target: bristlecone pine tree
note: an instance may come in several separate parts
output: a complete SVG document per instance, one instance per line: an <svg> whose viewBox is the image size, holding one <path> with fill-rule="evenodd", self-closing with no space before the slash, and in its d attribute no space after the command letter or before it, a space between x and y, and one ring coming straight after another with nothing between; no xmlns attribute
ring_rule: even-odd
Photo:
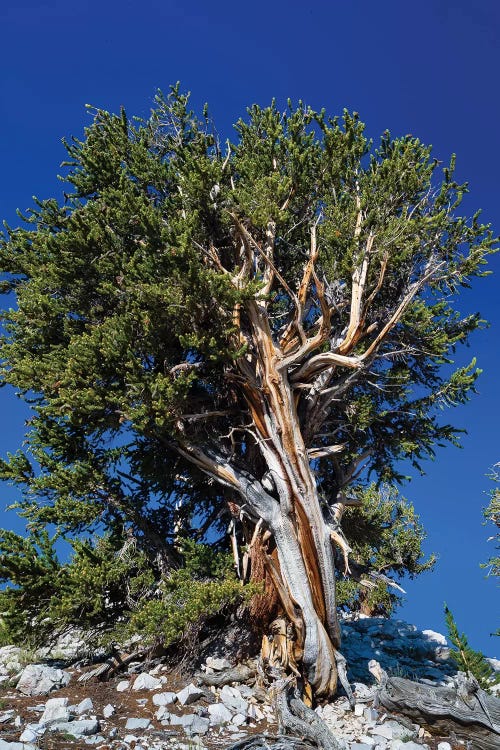
<svg viewBox="0 0 500 750"><path fill-rule="evenodd" d="M466 187L453 181L453 163L442 171L429 148L410 135L394 139L386 131L374 150L356 113L333 119L307 108L250 107L247 119L237 122L235 142L220 147L206 114L199 119L189 111L187 98L175 86L167 99L159 96L149 121L139 121L97 110L84 138L66 143L69 156L65 201L38 201L21 228L9 229L0 247L3 293L16 293L18 308L6 312L1 350L3 382L12 384L33 409L25 449L2 464L2 476L25 486L20 512L40 524L55 523L75 533L121 516L146 537L166 576L178 562L178 540L190 523L203 535L230 508L240 575L247 579L253 568L263 564L295 641L293 656L317 696L329 696L336 690L341 645L335 595L335 561L348 566L349 545L340 526L346 507L357 502L349 487L371 475L388 484L399 479L398 462L407 458L416 466L441 443L456 442L458 430L440 420L441 407L465 402L478 374L474 363L454 371L449 365L454 348L481 324L478 314L462 316L454 306L455 292L483 273L485 260L496 242L477 214L468 220L457 214ZM248 543L243 555L237 549L241 533Z"/></svg>

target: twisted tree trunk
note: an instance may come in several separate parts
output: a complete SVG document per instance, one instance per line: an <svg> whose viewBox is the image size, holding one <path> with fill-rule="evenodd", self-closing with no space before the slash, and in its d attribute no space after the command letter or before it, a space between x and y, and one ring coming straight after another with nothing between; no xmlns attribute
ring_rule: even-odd
<svg viewBox="0 0 500 750"><path fill-rule="evenodd" d="M340 646L340 631L337 619L335 597L335 565L330 530L325 523L307 450L303 438L295 400L282 353L274 344L265 311L256 301L247 304L247 315L252 327L252 338L257 344L259 380L259 388L255 387L255 379L243 361L242 368L245 378L245 394L255 427L254 434L268 469L267 478L273 498L267 518L267 525L276 546L277 557L268 559L269 570L287 616L295 626L306 677L317 696L334 694L337 686L336 652Z"/></svg>
<svg viewBox="0 0 500 750"><path fill-rule="evenodd" d="M312 445L320 431L332 400L352 384L400 318L430 273L429 269L407 289L391 317L359 356L352 353L360 338L374 332L379 326L366 326L365 316L383 281L387 261L382 259L377 284L370 292L367 287L367 274L374 238L372 234L361 244L362 209L358 198L354 240L359 246L359 262L353 269L349 324L334 341L331 324L332 309L315 269L318 258L316 236L317 222L311 226L310 247L298 288L294 292L274 264L276 224L269 220L265 237L258 242L235 214L231 214L233 225L232 243L238 263L234 271L226 269L216 248L211 245L205 257L240 290L250 279L259 280L260 290L233 308L234 349L244 352L228 367L227 376L233 387L235 402L245 401L250 419L244 424L237 424L224 439L233 441L234 433L245 434L244 456L210 446L201 450L191 438L174 446L185 457L240 497L239 514L258 530L260 523L270 539L266 565L284 612L295 628L297 660L302 663L303 673L317 698L335 695L339 675L350 698L344 663L340 650L340 630L336 613L334 543L342 549L345 560L350 550L339 527L345 504L344 497L331 499L327 521L310 461L342 451L343 445ZM284 330L277 330L269 315L269 297L274 289L281 288L291 307ZM338 465L337 488L346 486L368 454L363 453L353 459L346 475ZM318 311L313 324L306 325L306 303L313 298ZM256 463L249 459L250 444L259 457ZM185 423L178 422L181 433Z"/></svg>

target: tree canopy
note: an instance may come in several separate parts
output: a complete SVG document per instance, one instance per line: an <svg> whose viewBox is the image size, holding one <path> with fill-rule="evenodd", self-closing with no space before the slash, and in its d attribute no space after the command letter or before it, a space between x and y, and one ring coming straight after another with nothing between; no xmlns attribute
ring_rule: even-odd
<svg viewBox="0 0 500 750"><path fill-rule="evenodd" d="M196 117L177 85L166 98L160 95L147 121L96 110L83 138L68 141L64 200L38 200L19 228L8 228L0 246L3 293L15 293L18 306L3 313L4 334L0 346L2 382L12 384L33 409L25 447L1 463L1 476L24 489L20 509L34 527L54 523L61 533L79 533L118 522L132 525L166 575L179 564L179 536L221 533L230 514L238 569L243 578L260 557L282 609L295 628L295 657L318 695L335 691L340 635L335 609L335 560L340 549L347 572L351 550L341 525L346 507L360 505L355 488L370 480L392 483L401 479L400 461L407 458L416 468L442 444L457 442L459 430L442 419L443 408L466 402L478 374L475 364L453 369L453 351L482 323L479 314L462 315L454 300L458 291L486 273L484 263L497 242L478 212L468 219L458 213L466 187L453 180L454 160L443 169L428 147L411 135L393 138L387 130L374 148L356 112L333 118L304 106L252 108L235 126L235 142L220 143L207 112Z"/></svg>

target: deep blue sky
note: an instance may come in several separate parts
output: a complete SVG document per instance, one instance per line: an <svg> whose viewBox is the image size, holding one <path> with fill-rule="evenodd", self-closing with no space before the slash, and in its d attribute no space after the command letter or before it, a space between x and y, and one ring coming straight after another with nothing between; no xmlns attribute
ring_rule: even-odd
<svg viewBox="0 0 500 750"><path fill-rule="evenodd" d="M421 0L417 3L388 0L319 0L315 3L278 0L255 0L251 3L156 0L129 1L5 0L1 3L0 84L0 216L16 224L15 208L27 209L33 194L43 198L62 194L56 176L64 156L61 137L80 134L90 119L84 108L85 102L114 111L124 104L129 114L147 116L156 90L178 80L192 92L195 108L208 101L221 137L230 136L232 123L253 103L268 104L273 96L283 105L289 96L336 115L345 107L359 111L370 135L377 137L387 127L394 135L411 133L432 144L438 158L445 160L456 151L458 179L469 180L471 193L464 204L467 214L482 206L485 218L500 232L500 150L499 146L500 4L494 0ZM440 452L424 478L416 477L403 491L413 500L429 532L428 547L440 555L436 571L407 586L408 598L399 615L420 626L444 631L442 606L445 599L474 647L500 656L499 642L488 634L499 626L498 584L478 568L492 550L481 518L489 483L484 474L500 457L498 435L500 395L497 376L500 369L500 255L490 264L496 275L480 282L460 299L463 311L479 311L492 325L473 338L471 349L457 354L460 363L475 353L484 372L479 384L480 396L445 416L469 430L460 451L451 447ZM11 390L0 390L0 455L17 447L22 439L25 415ZM0 510L10 501L11 489L0 487ZM5 515L0 523L12 524L15 520Z"/></svg>

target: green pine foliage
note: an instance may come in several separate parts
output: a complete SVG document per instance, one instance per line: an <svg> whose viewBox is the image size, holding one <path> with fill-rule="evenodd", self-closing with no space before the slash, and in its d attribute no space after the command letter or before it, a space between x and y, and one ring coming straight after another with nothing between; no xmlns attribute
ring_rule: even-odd
<svg viewBox="0 0 500 750"><path fill-rule="evenodd" d="M208 545L196 545L186 540L184 547L185 564L161 582L154 597L144 597L133 609L127 622L123 624L117 623L110 636L120 641L138 634L142 636L144 643L161 643L165 648L181 640L185 643L198 636L200 630L207 621L216 616L233 612L236 606L246 602L261 589L255 584L243 586L235 576L233 563L229 556L222 553L214 554Z"/></svg>
<svg viewBox="0 0 500 750"><path fill-rule="evenodd" d="M2 617L0 635L3 644L16 643L38 646L73 628L86 632L93 642L109 643L117 640L122 642L133 635L140 635L144 642L169 646L191 629L200 628L211 616L232 611L233 607L248 600L257 590L255 586L243 586L235 576L232 561L227 554L214 551L210 546L184 540L179 555L180 567L167 578L162 578L158 566L139 549L135 540L116 529L114 533L92 539L72 540L73 553L66 562L59 561L55 546L56 539L49 538L47 532L34 532L26 538L4 531L0 556L0 577L9 584L0 592L0 610Z"/></svg>
<svg viewBox="0 0 500 750"><path fill-rule="evenodd" d="M387 486L379 487L372 484L365 488L359 488L356 494L361 506L348 508L342 523L347 539L352 540L350 571L347 575L340 575L337 584L338 600L340 605L352 611L362 611L366 613L390 616L401 601L402 589L391 584L405 577L412 578L433 568L436 559L434 555L426 556L423 549L426 533L412 504L398 493L396 488ZM339 560L339 571L344 569Z"/></svg>
<svg viewBox="0 0 500 750"><path fill-rule="evenodd" d="M316 330L321 313L316 292L320 282L331 309L331 350L345 330L359 248L375 235L365 284L371 295L363 321L365 333L355 344L352 355L361 357L412 288L413 294L401 318L366 365L348 374L338 367L329 381L339 394L325 405L321 433L308 435L307 390L297 391L297 412L306 445L319 449L335 440L343 451L314 462L319 493L331 503L358 477L360 462L380 483L401 481L400 460L409 460L417 470L443 443L457 444L461 430L443 420L443 409L468 400L479 372L475 364L453 369L454 352L482 322L479 314L461 315L455 306L455 294L486 273L485 264L497 241L478 213L469 218L458 213L466 187L453 179L454 160L443 170L427 146L411 135L394 138L386 131L374 149L356 112L333 118L300 105L286 108L253 106L237 124L235 142L222 149L208 116L197 117L189 108L189 98L175 85L167 98L159 94L150 118L142 120L90 108L92 119L82 138L67 140L63 199L38 199L16 227L6 226L0 241L0 290L11 307L1 312L0 383L11 385L32 410L23 447L0 460L0 477L18 490L13 508L29 526L26 538L2 531L0 557L1 611L13 634L22 634L30 624L83 622L89 627L121 618L153 632L162 620L166 641L180 632L165 613L174 601L183 602L194 620L203 607L212 612L238 597L231 577L199 574L191 591L198 604L188 605L189 588L182 576L187 554L178 544L209 542L215 553L227 547L228 489L202 473L179 447L217 449L227 461L260 482L267 470L248 432L250 416L235 363L248 355L248 344L235 336L235 313L263 287L263 270L246 275L236 287L230 280L240 274L240 256L234 242L235 217L263 247L270 218L276 225L274 265L277 279L266 300L272 335L277 342L290 319L311 239L311 225L317 225L319 257L303 324L307 335ZM421 560L422 530L411 508L394 497L382 503L369 488L358 515L348 512L349 539L359 566L414 575L432 564ZM72 543L71 561L60 562L53 548L56 537ZM377 584L387 612L393 595ZM354 239L360 208L364 216L357 243ZM358 582L352 581L350 600L360 598ZM126 555L120 553L129 538L135 541ZM171 584L184 592L172 595Z"/></svg>
<svg viewBox="0 0 500 750"><path fill-rule="evenodd" d="M493 525L496 528L487 541L494 542L496 554L491 556L486 563L481 566L487 570L489 576L500 576L500 533L498 530L500 527L500 474L499 472L500 464L496 464L490 473L489 478L494 482L494 486L490 492L490 501L488 505L484 510L485 523L489 526ZM500 634L500 628L493 634L499 636Z"/></svg>
<svg viewBox="0 0 500 750"><path fill-rule="evenodd" d="M490 474L490 478L495 484L490 493L490 501L484 512L486 523L495 525L495 533L490 536L489 541L494 541L496 552L500 551L500 533L498 530L500 527L500 488L499 486L500 476L499 472L500 464L496 464ZM491 557L483 567L488 568L488 575L500 576L500 558L498 554Z"/></svg>
<svg viewBox="0 0 500 750"><path fill-rule="evenodd" d="M448 631L448 636L453 648L450 653L451 657L457 666L458 670L470 675L474 676L483 690L488 690L495 683L499 681L495 679L495 672L482 653L474 650L469 646L467 637L464 633L460 634L453 616L445 603L445 618Z"/></svg>

